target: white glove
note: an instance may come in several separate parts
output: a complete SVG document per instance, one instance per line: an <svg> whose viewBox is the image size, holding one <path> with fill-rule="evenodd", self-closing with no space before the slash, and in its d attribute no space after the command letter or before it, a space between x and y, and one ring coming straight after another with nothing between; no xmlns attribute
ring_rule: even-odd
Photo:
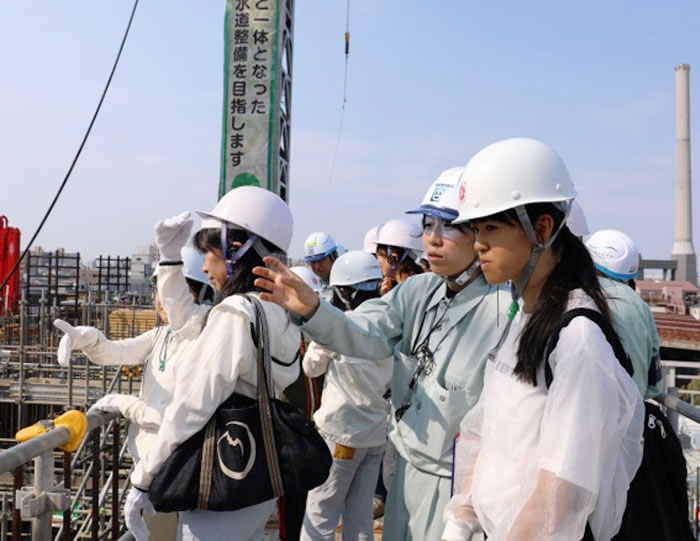
<svg viewBox="0 0 700 541"><path fill-rule="evenodd" d="M160 261L181 261L181 248L184 247L188 239L193 225L193 221L190 217L190 212L186 211L176 216L162 220L156 223L155 228L155 241L160 253Z"/></svg>
<svg viewBox="0 0 700 541"><path fill-rule="evenodd" d="M127 496L124 507L124 512L125 522L128 529L137 541L149 541L149 531L143 518L142 511L144 515L152 515L156 513L150 500L148 492L142 491L132 486Z"/></svg>
<svg viewBox="0 0 700 541"><path fill-rule="evenodd" d="M157 431L161 423L161 413L142 399L136 396L123 394L107 394L101 398L91 407L89 411L100 410L108 413L113 412L118 412L126 418L147 430Z"/></svg>
<svg viewBox="0 0 700 541"><path fill-rule="evenodd" d="M63 320L57 318L54 322L54 326L65 333L59 343L57 355L58 363L62 366L67 366L70 362L72 350L83 349L98 342L102 333L97 328L86 326L73 326Z"/></svg>
<svg viewBox="0 0 700 541"><path fill-rule="evenodd" d="M442 541L471 541L475 532L469 525L463 523L459 524L451 521L447 521L441 538Z"/></svg>

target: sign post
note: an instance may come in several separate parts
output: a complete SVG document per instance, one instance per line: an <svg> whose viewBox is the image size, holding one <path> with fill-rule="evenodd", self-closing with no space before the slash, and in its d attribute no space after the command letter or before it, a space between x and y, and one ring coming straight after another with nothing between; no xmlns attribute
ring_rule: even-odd
<svg viewBox="0 0 700 541"><path fill-rule="evenodd" d="M233 188L246 185L257 185L273 191L287 202L289 197L289 153L291 102L291 75L293 20L293 0L226 0L223 121L220 177L218 197L220 198Z"/></svg>

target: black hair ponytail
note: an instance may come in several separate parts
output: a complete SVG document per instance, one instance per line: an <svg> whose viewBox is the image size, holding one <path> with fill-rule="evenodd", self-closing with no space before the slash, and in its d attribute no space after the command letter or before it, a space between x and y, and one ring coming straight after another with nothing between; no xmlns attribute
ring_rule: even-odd
<svg viewBox="0 0 700 541"><path fill-rule="evenodd" d="M567 226L563 226L552 246L557 262L555 267L547 279L540 293L533 312L529 318L521 334L517 354L517 363L513 373L520 379L533 385L537 384L537 369L544 360L545 348L554 327L567 309L569 295L572 290L581 289L592 299L600 312L610 322L610 314L608 305L598 280L590 254L581 240L570 232ZM550 204L528 205L527 210L532 224L543 214L549 214L555 218L555 231L564 217L563 213Z"/></svg>

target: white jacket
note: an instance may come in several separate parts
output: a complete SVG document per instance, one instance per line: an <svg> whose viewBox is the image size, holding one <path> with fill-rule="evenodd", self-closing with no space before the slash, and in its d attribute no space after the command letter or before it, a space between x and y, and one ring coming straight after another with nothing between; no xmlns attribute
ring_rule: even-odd
<svg viewBox="0 0 700 541"><path fill-rule="evenodd" d="M513 375L520 335L530 315L519 311L495 360L487 364L484 387L479 404L464 419L456 447L454 493L445 513L447 524L443 540L464 539L468 530L484 528L490 540L522 539L555 540L582 539L587 521L596 540L610 539L619 529L630 483L641 461L644 410L641 396L633 381L620 364L600 328L585 317L576 318L564 328L549 360L554 377L550 388L545 385L543 364L537 369L537 386L523 382ZM596 309L593 301L581 291L571 292L568 308L585 307Z"/></svg>
<svg viewBox="0 0 700 541"><path fill-rule="evenodd" d="M173 401L164 411L162 424L153 443L137 465L131 477L132 484L146 490L163 464L176 447L204 427L219 405L235 391L253 398L257 396L257 380L256 351L251 334L251 324L255 319L253 305L239 294L227 298L211 309L205 326L193 345L182 358L178 367ZM300 341L300 331L290 323L284 310L273 304L262 302L267 318L270 337L271 354L277 360L272 362L272 376L276 394L280 393L299 376L298 352ZM167 287L163 282L161 292Z"/></svg>
<svg viewBox="0 0 700 541"><path fill-rule="evenodd" d="M178 362L184 351L193 344L201 329L203 320L210 307L195 305L183 275L181 266L167 267L162 277L159 270L159 284L167 282L171 285L159 294L169 319L169 327L162 326L152 329L134 338L113 341L109 340L97 329L92 330L96 341L83 349L91 362L102 366L127 365L143 365L142 380L139 396L145 404L143 408L134 408L128 417L131 422L128 434L127 448L135 460L139 460L155 436L155 432L140 425L147 416L153 419L153 414L161 414L172 399L176 379L175 373ZM195 307L178 314L172 307L187 302ZM170 299L164 294L166 289L172 291L175 297Z"/></svg>
<svg viewBox="0 0 700 541"><path fill-rule="evenodd" d="M391 382L393 363L392 356L380 361L371 361L332 352L313 342L309 345L303 360L303 370L307 376L314 378L326 372L320 409L314 413L314 423L334 443L356 448L382 446L386 440L388 405L387 400L383 397Z"/></svg>

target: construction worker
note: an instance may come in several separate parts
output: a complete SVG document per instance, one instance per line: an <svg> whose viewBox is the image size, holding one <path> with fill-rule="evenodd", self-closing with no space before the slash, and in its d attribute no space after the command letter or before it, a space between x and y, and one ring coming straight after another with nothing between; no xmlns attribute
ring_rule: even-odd
<svg viewBox="0 0 700 541"><path fill-rule="evenodd" d="M372 499L386 440L387 412L388 408L384 395L391 381L393 362L390 356L378 362L337 354L312 341L303 359L303 370L310 378L326 374L321 407L314 415L314 422L328 444L333 456L333 464L327 480L308 494L301 539L311 541L335 541L335 531L342 514L344 540L373 540L373 522ZM363 251L350 251L339 257L331 270L330 287L335 291L334 306L343 311L356 309L363 301L380 296L378 288L382 275L378 262L373 256Z"/></svg>
<svg viewBox="0 0 700 541"><path fill-rule="evenodd" d="M304 262L308 264L311 269L321 280L324 287L328 284L330 274L333 263L338 258L338 245L331 236L323 232L315 232L308 236L304 245Z"/></svg>
<svg viewBox="0 0 700 541"><path fill-rule="evenodd" d="M398 284L404 281L409 277L423 272L423 268L418 265L417 260L422 254L423 248L423 232L419 225L409 220L403 218L390 220L379 227L377 234L377 242L376 255L381 267L384 278L380 288L381 294L385 294Z"/></svg>
<svg viewBox="0 0 700 541"><path fill-rule="evenodd" d="M660 342L653 315L647 303L643 301L634 289L634 281L639 271L639 253L634 241L624 233L614 230L602 230L593 234L586 243L600 278L600 283L607 298L608 304L613 317L613 324L632 363L634 370L633 378L644 398L653 398L663 391L662 374L660 364Z"/></svg>
<svg viewBox="0 0 700 541"><path fill-rule="evenodd" d="M399 454L387 501L384 522L384 539L392 541L418 540L438 541L442 532L442 511L450 497L453 441L461 419L476 402L481 392L486 355L496 342L498 334L498 287L488 285L479 271L471 228L451 225L450 221L436 216L433 210L421 206L418 211L423 217L423 246L434 272L412 276L380 298L368 300L351 312L342 312L317 296L308 286L275 258L264 258L270 268L258 267L256 285L267 292L260 297L279 304L288 311L314 341L339 354L379 361L393 354L394 359L389 436ZM459 177L458 169L444 172L437 180L442 184L448 183L453 187L440 196L434 205L453 218L457 215L455 184Z"/></svg>
<svg viewBox="0 0 700 541"><path fill-rule="evenodd" d="M179 364L173 400L164 411L161 425L156 437L131 474L132 488L128 495L124 510L127 526L139 541L146 540L148 533L140 513L150 505L148 491L154 477L175 448L204 427L219 406L235 392L253 398L257 397L256 347L250 330L255 318L253 305L242 294L258 296L251 271L254 266L262 264L262 257L273 253L284 254L288 248L293 230L293 219L288 207L276 194L258 187L242 186L227 193L210 212L197 212L202 218L202 229L194 236L193 244L204 256L204 270L218 293L219 302L208 312L204 327ZM202 540L259 540L275 504L274 499L233 511L184 510L179 512L178 540ZM181 293L185 288L180 265L176 265L179 251L192 225L188 212L162 222L156 226L156 237L161 259L157 271L158 279L164 298L178 301L165 310L187 315L197 310ZM262 303L269 328L270 350L273 358L271 378L275 394L279 394L295 380L299 372L298 354L300 338L298 329L290 324L284 311L271 303Z"/></svg>
<svg viewBox="0 0 700 541"><path fill-rule="evenodd" d="M104 366L143 365L143 376L138 396L126 394L110 393L99 399L90 409L108 412L118 412L131 422L128 431L127 448L136 463L150 446L160 425L165 407L172 401L178 364L183 354L199 333L207 307L196 311L188 318L183 318L164 309L157 286L157 281L153 280L155 307L162 324L137 337L121 340L109 340L97 328L86 326L75 327L60 319L55 320L54 326L65 333L58 346L58 361L61 366L68 366L72 350L82 350L92 363ZM189 288L190 301L198 303L213 300L213 290L207 277L201 270L204 258L192 248L186 245L181 251L184 275ZM157 535L154 539L166 539L174 537L178 520L174 513L158 514L148 520L150 526Z"/></svg>
<svg viewBox="0 0 700 541"><path fill-rule="evenodd" d="M563 160L545 144L532 139L516 138L495 143L479 151L466 165L459 188L460 198L458 224L469 223L473 229L482 271L490 283L512 282L512 303L498 344L490 351L480 401L465 417L455 451L455 493L446 512L447 525L442 540L470 540L475 532L484 529L489 541L610 540L618 531L625 507L629 485L642 459L643 402L631 378L616 356L601 326L584 315L575 318L553 335L564 313L575 308L589 308L611 331L609 311L591 259L583 243L565 227L566 214L576 193ZM555 335L554 347L549 355L547 347Z"/></svg>

